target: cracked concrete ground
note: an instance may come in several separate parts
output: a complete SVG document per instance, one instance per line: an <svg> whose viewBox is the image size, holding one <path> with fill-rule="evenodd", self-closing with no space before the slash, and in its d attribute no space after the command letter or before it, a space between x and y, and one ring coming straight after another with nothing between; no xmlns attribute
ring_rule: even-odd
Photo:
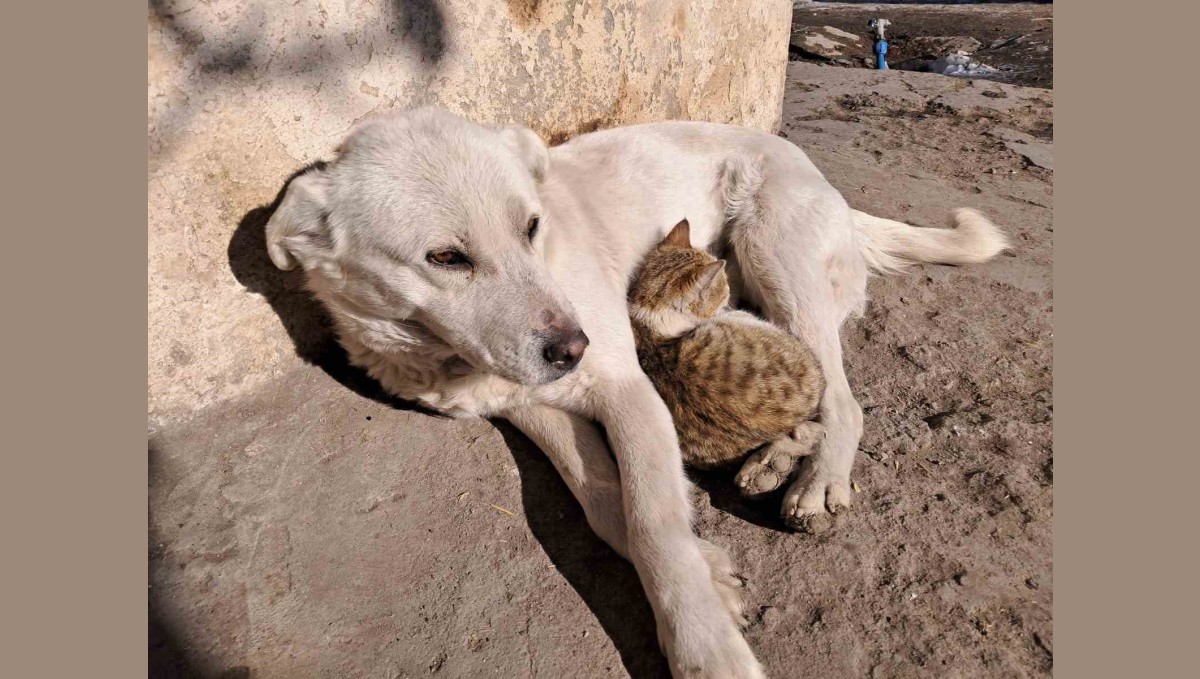
<svg viewBox="0 0 1200 679"><path fill-rule="evenodd" d="M165 352L186 388L208 395L189 410L165 408L150 415L151 676L298 677L454 677L665 676L651 617L633 570L586 530L582 514L539 451L501 422L444 420L390 401L345 363L297 277L272 268L262 247L263 208L297 163L269 141L239 139L233 131L220 140L254 152L253 170L275 178L273 189L231 181L196 187L171 176L156 179L181 214L193 209L188 190L220 191L221 227L178 239L211 266L180 256L153 285L185 286L195 303L176 322L239 355L196 355L183 346ZM1011 234L1016 247L993 263L973 268L919 266L906 276L872 280L870 309L843 334L850 379L865 409L866 429L854 473L856 505L835 530L817 537L788 533L776 517L779 497L755 504L739 499L728 475L696 475L697 531L729 550L747 584L751 643L772 677L1049 676L1052 665L1051 603L1052 427L1052 174L1005 143L1008 129L1052 157L1052 92L924 74L874 72L794 63L789 66L783 112L784 130L858 209L923 225L940 225L955 206L980 207ZM241 384L189 384L196 360L238 366ZM203 316L211 312L245 320L216 330Z"/></svg>

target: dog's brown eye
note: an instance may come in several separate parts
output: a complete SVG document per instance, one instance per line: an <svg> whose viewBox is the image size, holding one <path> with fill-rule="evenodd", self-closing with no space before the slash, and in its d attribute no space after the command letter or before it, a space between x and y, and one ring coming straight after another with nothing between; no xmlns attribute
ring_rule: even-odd
<svg viewBox="0 0 1200 679"><path fill-rule="evenodd" d="M530 217L530 218L527 224L527 235L530 242L534 240L540 224L540 219L537 215Z"/></svg>
<svg viewBox="0 0 1200 679"><path fill-rule="evenodd" d="M426 259L431 263L443 266L457 266L468 265L471 263L464 254L457 250L449 249L447 250L429 252Z"/></svg>

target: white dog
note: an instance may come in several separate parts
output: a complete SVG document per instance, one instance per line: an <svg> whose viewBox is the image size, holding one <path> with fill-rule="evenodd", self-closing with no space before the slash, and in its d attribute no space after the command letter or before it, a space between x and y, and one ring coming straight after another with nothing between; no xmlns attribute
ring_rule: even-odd
<svg viewBox="0 0 1200 679"><path fill-rule="evenodd" d="M863 418L844 376L838 330L847 316L863 307L868 270L894 271L911 261L961 264L985 261L1006 247L1002 234L977 211L959 210L955 229L923 229L853 211L796 146L768 133L715 124L673 122L593 132L550 150L527 128L485 128L440 110L423 109L370 120L351 132L330 164L295 178L267 226L268 253L279 268L303 267L311 290L328 307L349 357L395 394L456 415L497 415L509 419L544 450L579 500L595 533L634 563L656 616L659 641L675 677L760 677L763 672L738 628L740 600L725 552L694 536L680 453L669 412L638 365L626 307L626 285L644 253L684 216L691 222L692 242L728 259L735 290L768 318L813 346L828 380L819 415L828 435L785 494L784 514L794 526L824 520L851 502L850 473Z"/></svg>

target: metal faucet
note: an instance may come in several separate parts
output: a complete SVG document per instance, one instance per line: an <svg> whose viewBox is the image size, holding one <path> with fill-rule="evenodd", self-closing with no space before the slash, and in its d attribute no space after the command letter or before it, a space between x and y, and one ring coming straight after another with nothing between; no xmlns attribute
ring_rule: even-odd
<svg viewBox="0 0 1200 679"><path fill-rule="evenodd" d="M889 20L882 18L873 18L868 21L868 27L874 30L876 37L874 44L874 51L876 55L876 66L877 70L888 70L886 59L888 44L885 37L885 28L891 24Z"/></svg>

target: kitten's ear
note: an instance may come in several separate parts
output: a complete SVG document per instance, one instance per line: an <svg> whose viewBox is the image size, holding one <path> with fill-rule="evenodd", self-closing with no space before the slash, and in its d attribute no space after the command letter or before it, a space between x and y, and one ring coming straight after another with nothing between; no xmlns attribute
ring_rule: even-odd
<svg viewBox="0 0 1200 679"><path fill-rule="evenodd" d="M702 269L697 282L697 290L700 296L707 294L711 288L715 286L725 269L726 261L722 259L707 265Z"/></svg>
<svg viewBox="0 0 1200 679"><path fill-rule="evenodd" d="M663 240L661 244L676 247L690 248L690 226L688 220L685 218L674 226L673 228Z"/></svg>

